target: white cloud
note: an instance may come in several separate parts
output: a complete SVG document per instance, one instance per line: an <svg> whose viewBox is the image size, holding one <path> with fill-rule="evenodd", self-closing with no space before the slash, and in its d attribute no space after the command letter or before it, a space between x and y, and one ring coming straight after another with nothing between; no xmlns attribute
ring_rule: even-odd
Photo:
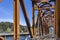
<svg viewBox="0 0 60 40"><path fill-rule="evenodd" d="M13 19L0 19L0 22L12 22L13 24Z"/></svg>
<svg viewBox="0 0 60 40"><path fill-rule="evenodd" d="M20 24L26 26L26 23L20 22Z"/></svg>
<svg viewBox="0 0 60 40"><path fill-rule="evenodd" d="M9 22L14 23L13 20L14 19L0 19L0 22ZM20 22L21 25L25 25L26 27L26 23Z"/></svg>

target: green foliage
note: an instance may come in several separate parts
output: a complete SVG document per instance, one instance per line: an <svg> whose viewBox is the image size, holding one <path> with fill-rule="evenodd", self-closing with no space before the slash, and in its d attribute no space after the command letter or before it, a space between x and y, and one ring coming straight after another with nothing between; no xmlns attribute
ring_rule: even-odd
<svg viewBox="0 0 60 40"><path fill-rule="evenodd" d="M2 32L6 33L4 32L9 33L14 32L14 30L13 23L7 22L0 22L0 33L4 33ZM26 26L20 25L20 32L28 32L28 30Z"/></svg>

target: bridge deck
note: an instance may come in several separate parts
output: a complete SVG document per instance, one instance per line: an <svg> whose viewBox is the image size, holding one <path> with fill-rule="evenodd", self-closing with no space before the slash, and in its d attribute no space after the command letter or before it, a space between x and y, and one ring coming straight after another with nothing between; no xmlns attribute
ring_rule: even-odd
<svg viewBox="0 0 60 40"><path fill-rule="evenodd" d="M9 36L10 35L11 36L15 34L13 33L0 33L0 36ZM29 33L27 32L25 33L20 33L20 35L29 35Z"/></svg>
<svg viewBox="0 0 60 40"><path fill-rule="evenodd" d="M51 34L47 34L49 35L39 36L34 37L36 38L29 38L31 39L28 38L26 39L31 40L56 40L56 36Z"/></svg>

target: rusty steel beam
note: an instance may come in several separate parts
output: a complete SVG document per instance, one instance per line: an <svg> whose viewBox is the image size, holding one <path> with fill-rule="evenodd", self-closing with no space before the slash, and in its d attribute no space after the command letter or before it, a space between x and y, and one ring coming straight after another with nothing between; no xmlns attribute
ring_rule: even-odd
<svg viewBox="0 0 60 40"><path fill-rule="evenodd" d="M45 4L49 3L48 0L41 0L41 3Z"/></svg>
<svg viewBox="0 0 60 40"><path fill-rule="evenodd" d="M44 8L45 10L48 9L52 9L50 8L54 9L55 7L55 5L54 5L50 7L49 6L43 7L45 8L41 7L39 7L43 10ZM34 5L34 10L38 10L37 4L35 7Z"/></svg>
<svg viewBox="0 0 60 40"><path fill-rule="evenodd" d="M14 40L20 40L20 25L19 27L20 23L19 24L20 21L20 1L18 0L14 0Z"/></svg>
<svg viewBox="0 0 60 40"><path fill-rule="evenodd" d="M42 14L40 12L40 18L39 19L40 23L38 24L40 25L39 28L41 25L42 34L43 36L43 31L42 20Z"/></svg>
<svg viewBox="0 0 60 40"><path fill-rule="evenodd" d="M41 31L40 28L40 23L39 23L40 21L39 22L41 15L40 11L41 9L42 8L38 7L38 13L36 21L36 29L38 27L38 23L39 25L39 34L41 34L40 31Z"/></svg>
<svg viewBox="0 0 60 40"><path fill-rule="evenodd" d="M48 0L41 0L41 2L48 2Z"/></svg>
<svg viewBox="0 0 60 40"><path fill-rule="evenodd" d="M41 32L40 31L42 31L42 36L43 35L43 31L42 20L42 13L39 11L43 9L39 7L38 7L39 19L38 17L39 22L39 26L40 28L39 29L39 34L41 34ZM42 30L40 30L40 29L41 29Z"/></svg>
<svg viewBox="0 0 60 40"><path fill-rule="evenodd" d="M32 34L31 30L31 26L28 18L27 12L25 7L24 2L23 0L20 0L21 5L23 12L25 19L29 32L31 36L31 39L33 37Z"/></svg>
<svg viewBox="0 0 60 40"><path fill-rule="evenodd" d="M45 28L42 29L46 31L44 31L45 33L46 36L49 32L49 30L48 23L44 20L42 21L45 22L41 25ZM44 19L46 18L45 16Z"/></svg>
<svg viewBox="0 0 60 40"><path fill-rule="evenodd" d="M34 9L34 4L32 4L32 26L33 36L34 34L34 25L35 23L34 20L35 22L34 18L35 20Z"/></svg>
<svg viewBox="0 0 60 40"><path fill-rule="evenodd" d="M32 24L33 36L35 35L35 17L34 10L35 12L34 7L34 2L32 5Z"/></svg>
<svg viewBox="0 0 60 40"><path fill-rule="evenodd" d="M46 33L49 34L49 30L48 23L46 23Z"/></svg>
<svg viewBox="0 0 60 40"><path fill-rule="evenodd" d="M45 30L46 26L45 28L45 23L43 19L42 25L44 36L46 31Z"/></svg>
<svg viewBox="0 0 60 40"><path fill-rule="evenodd" d="M38 25L38 18L37 16L36 23L36 29Z"/></svg>
<svg viewBox="0 0 60 40"><path fill-rule="evenodd" d="M49 32L48 26L45 22L45 34L46 36Z"/></svg>
<svg viewBox="0 0 60 40"><path fill-rule="evenodd" d="M55 10L55 14L56 24L56 35L57 39L55 40L58 40L58 36L60 39L60 0L56 0Z"/></svg>
<svg viewBox="0 0 60 40"><path fill-rule="evenodd" d="M38 21L40 16L40 8L38 8L38 13L36 21L36 29L38 25Z"/></svg>

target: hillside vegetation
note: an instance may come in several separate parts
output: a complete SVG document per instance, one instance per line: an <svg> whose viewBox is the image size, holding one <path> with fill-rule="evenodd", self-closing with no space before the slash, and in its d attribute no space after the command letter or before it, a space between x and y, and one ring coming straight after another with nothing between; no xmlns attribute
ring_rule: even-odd
<svg viewBox="0 0 60 40"><path fill-rule="evenodd" d="M7 22L0 22L0 33L10 33L14 32L14 28L13 23ZM20 30L21 34L23 32L28 32L27 26L20 25Z"/></svg>

